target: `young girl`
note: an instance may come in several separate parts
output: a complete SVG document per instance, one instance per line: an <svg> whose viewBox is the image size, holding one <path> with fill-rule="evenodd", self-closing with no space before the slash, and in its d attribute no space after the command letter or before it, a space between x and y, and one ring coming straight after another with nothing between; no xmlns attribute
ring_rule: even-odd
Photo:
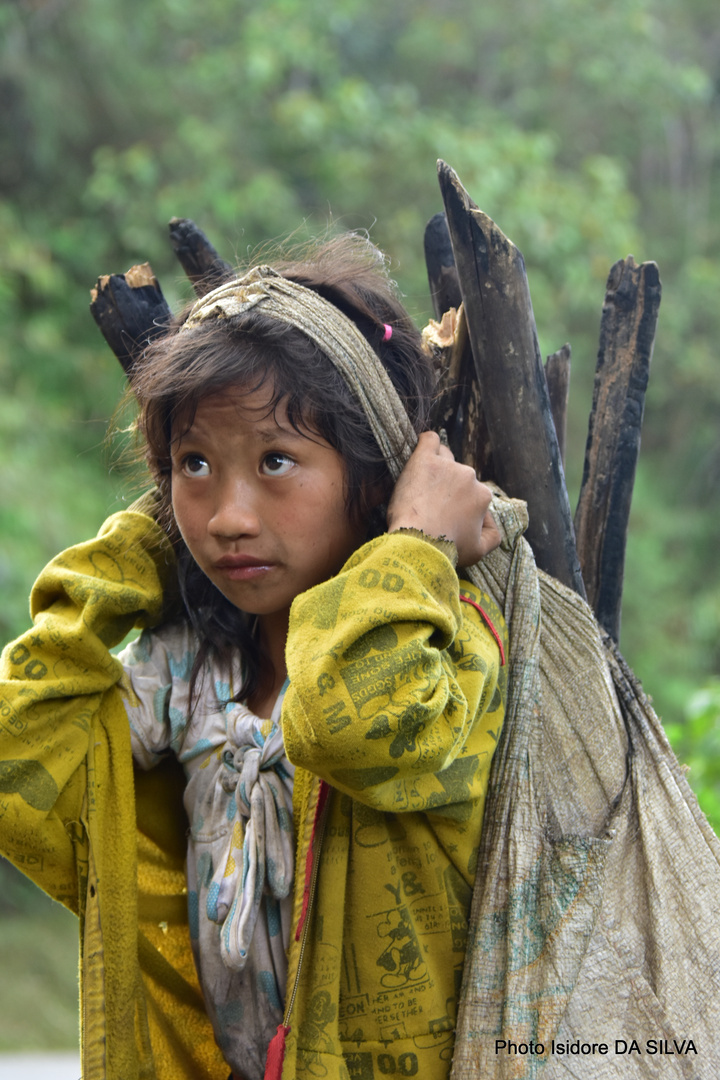
<svg viewBox="0 0 720 1080"><path fill-rule="evenodd" d="M503 622L497 607L454 570L474 563L497 544L488 489L426 428L433 376L418 333L397 300L375 248L350 236L321 247L306 262L255 269L206 295L145 355L132 378L156 493L108 521L97 539L60 555L40 577L31 599L36 628L6 650L0 699L0 826L3 849L43 887L82 915L84 1080L102 1077L216 1078L313 1077L448 1076L489 765L502 721ZM108 652L134 624L151 627L117 659ZM178 776L168 749L183 765L186 821L177 805ZM127 719L134 758L143 771L133 781ZM182 864L188 822L186 881ZM192 946L202 998L189 957Z"/></svg>

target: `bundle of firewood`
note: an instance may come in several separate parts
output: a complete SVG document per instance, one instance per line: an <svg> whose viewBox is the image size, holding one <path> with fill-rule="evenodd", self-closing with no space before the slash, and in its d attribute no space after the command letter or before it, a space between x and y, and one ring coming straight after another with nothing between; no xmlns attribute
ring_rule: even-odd
<svg viewBox="0 0 720 1080"><path fill-rule="evenodd" d="M483 478L496 482L508 495L527 501L530 521L527 536L539 567L587 598L601 626L618 641L626 541L648 376L661 293L658 269L652 261L638 266L630 255L610 269L603 308L594 390L580 496L573 523L563 467L571 347L566 345L542 363L523 256L491 219L474 205L451 167L439 161L439 180L446 211L430 220L424 238L432 303L439 324L431 336L440 365L435 427L444 429L455 457L474 466ZM172 315L148 263L122 274L101 277L93 291L91 310L109 345L130 376L134 362L150 340L164 332ZM233 272L191 220L172 219L169 234L175 253L200 297Z"/></svg>

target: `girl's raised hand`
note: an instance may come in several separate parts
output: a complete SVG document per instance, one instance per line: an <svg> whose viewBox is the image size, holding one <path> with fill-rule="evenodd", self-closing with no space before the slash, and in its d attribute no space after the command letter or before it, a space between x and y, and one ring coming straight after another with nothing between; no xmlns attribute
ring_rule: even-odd
<svg viewBox="0 0 720 1080"><path fill-rule="evenodd" d="M387 512L388 532L403 528L416 528L433 537L443 537L455 542L460 566L472 565L499 545L500 537L496 524L488 510L491 500L489 487L479 482L472 467L456 462L451 451L434 432L425 432L419 436L418 444L398 478L389 503Z"/></svg>

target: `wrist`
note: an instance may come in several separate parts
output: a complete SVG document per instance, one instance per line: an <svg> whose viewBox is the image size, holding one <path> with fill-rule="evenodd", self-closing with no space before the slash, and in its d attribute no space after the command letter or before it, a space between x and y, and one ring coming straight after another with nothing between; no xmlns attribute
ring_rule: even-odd
<svg viewBox="0 0 720 1080"><path fill-rule="evenodd" d="M400 534L412 536L429 543L447 557L454 567L457 567L458 561L458 552L455 542L443 535L435 536L427 533L422 529L411 526L393 526L388 529L388 535Z"/></svg>

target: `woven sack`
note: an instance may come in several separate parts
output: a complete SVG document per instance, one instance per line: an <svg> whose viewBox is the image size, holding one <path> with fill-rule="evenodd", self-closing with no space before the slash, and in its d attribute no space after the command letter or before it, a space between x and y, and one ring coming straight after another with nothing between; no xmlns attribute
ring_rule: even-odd
<svg viewBox="0 0 720 1080"><path fill-rule="evenodd" d="M645 694L582 598L537 569L523 533L527 519L524 503L495 496L493 510L503 535L502 546L469 572L504 610L510 637L507 718L491 771L451 1080L567 1079L612 1080L715 1078L720 1075L720 843L704 817Z"/></svg>

